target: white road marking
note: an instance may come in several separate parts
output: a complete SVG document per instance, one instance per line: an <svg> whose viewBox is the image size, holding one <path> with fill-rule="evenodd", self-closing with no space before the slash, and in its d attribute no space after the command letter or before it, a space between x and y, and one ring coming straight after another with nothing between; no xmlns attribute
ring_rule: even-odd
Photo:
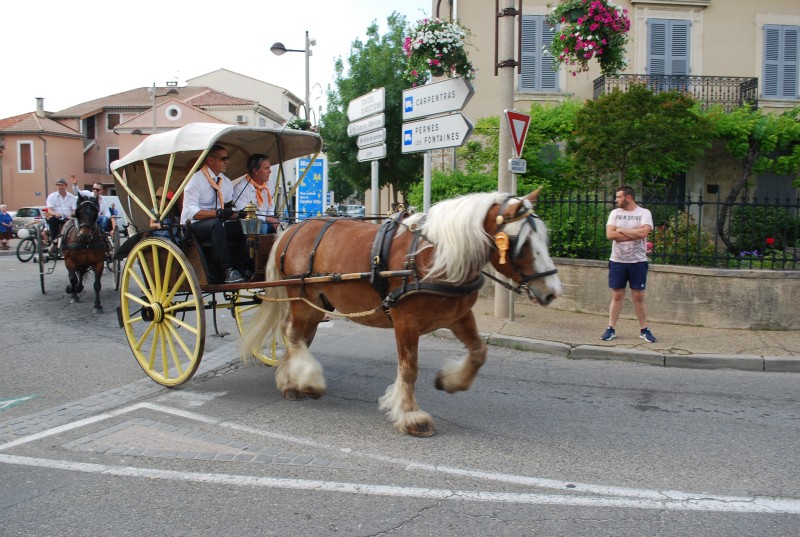
<svg viewBox="0 0 800 537"><path fill-rule="evenodd" d="M0 454L0 463L12 464L97 474L228 485L398 497L408 497L428 499L545 505L559 505L653 509L749 513L800 514L800 500L788 498L772 498L752 496L726 496L678 491L663 491L596 485L474 470L429 464L353 450L347 447L329 445L308 439L256 429L189 411L148 403L140 403L53 428L0 445L1 451L138 410L148 410L165 413L200 422L307 446L338 451L350 455L404 466L407 471L424 471L559 490L562 494L547 494L486 492L394 486L314 480L273 478L223 474L171 471L123 466L117 466Z"/></svg>

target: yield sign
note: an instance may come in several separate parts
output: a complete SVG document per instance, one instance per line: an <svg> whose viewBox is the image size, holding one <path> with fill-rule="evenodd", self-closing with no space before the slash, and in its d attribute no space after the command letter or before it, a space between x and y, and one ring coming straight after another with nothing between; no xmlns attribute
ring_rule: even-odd
<svg viewBox="0 0 800 537"><path fill-rule="evenodd" d="M505 112L509 125L517 157L521 157L521 156L531 117L528 115L508 110L505 110Z"/></svg>

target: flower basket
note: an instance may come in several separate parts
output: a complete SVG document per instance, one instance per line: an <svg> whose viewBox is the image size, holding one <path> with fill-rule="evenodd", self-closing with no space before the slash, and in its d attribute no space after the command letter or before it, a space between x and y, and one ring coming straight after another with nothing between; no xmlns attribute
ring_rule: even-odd
<svg viewBox="0 0 800 537"><path fill-rule="evenodd" d="M562 0L547 18L546 22L553 28L557 28L549 49L554 61L554 70L563 64L574 76L579 72L589 71L589 60L596 59L604 75L614 75L627 66L626 52L627 34L630 28L630 21L625 10L607 0Z"/></svg>
<svg viewBox="0 0 800 537"><path fill-rule="evenodd" d="M404 38L403 47L407 60L406 79L413 87L427 82L431 76L437 77L446 76L450 77L461 76L467 79L473 79L475 75L475 70L466 52L466 41L467 31L456 23L437 18L420 20L411 28L408 36Z"/></svg>

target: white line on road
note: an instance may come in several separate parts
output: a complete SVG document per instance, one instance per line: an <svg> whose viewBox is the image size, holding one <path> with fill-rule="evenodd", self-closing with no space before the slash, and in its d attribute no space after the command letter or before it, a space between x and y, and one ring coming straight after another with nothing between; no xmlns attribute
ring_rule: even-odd
<svg viewBox="0 0 800 537"><path fill-rule="evenodd" d="M162 470L97 464L0 454L0 463L14 464L98 474L241 486L416 498L543 505L560 505L654 509L751 513L800 514L800 500L780 498L725 496L677 491L661 491L587 484L473 470L435 465L352 450L346 447L329 445L312 440L253 428L188 411L150 403L139 403L53 428L0 445L1 451L138 410L148 410L165 413L200 422L307 446L338 451L350 455L404 466L407 471L418 470L559 490L563 494L496 493L336 482L328 481L274 478Z"/></svg>

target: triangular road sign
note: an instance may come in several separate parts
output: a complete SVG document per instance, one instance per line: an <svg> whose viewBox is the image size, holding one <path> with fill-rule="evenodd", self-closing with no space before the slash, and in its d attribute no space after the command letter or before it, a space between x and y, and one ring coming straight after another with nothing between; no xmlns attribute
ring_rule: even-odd
<svg viewBox="0 0 800 537"><path fill-rule="evenodd" d="M504 110L508 121L517 158L520 158L521 156L531 117L528 115L508 110Z"/></svg>

